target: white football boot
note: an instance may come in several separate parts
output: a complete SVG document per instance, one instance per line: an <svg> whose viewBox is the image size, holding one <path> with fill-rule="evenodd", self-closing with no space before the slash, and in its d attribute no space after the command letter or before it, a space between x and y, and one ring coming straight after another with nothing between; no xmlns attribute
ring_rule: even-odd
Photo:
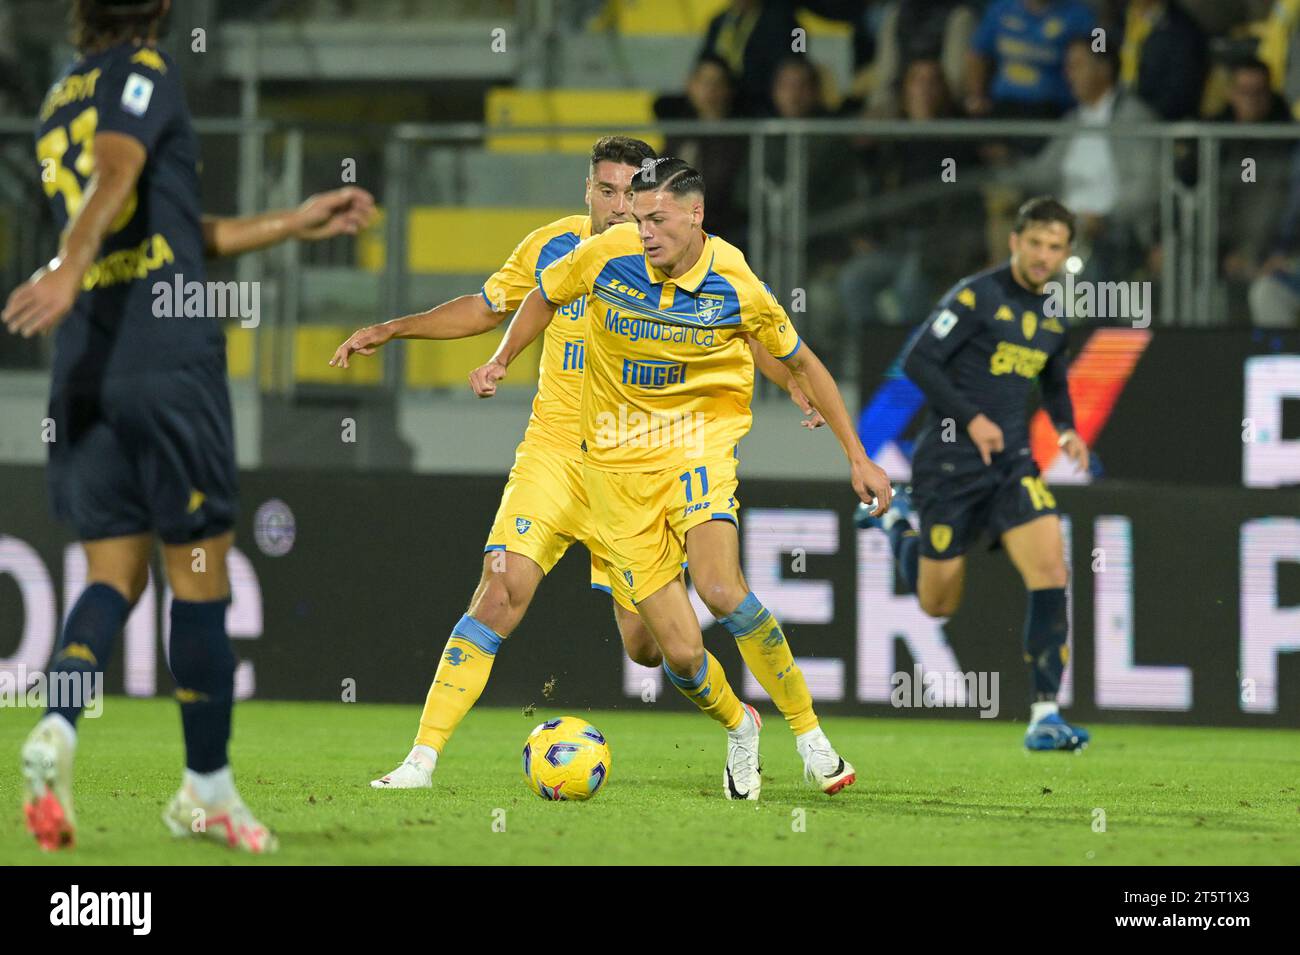
<svg viewBox="0 0 1300 955"><path fill-rule="evenodd" d="M437 751L432 751L432 759L425 754L412 750L401 765L381 778L371 781L370 786L376 789L409 789L432 788L432 774L436 767Z"/></svg>
<svg viewBox="0 0 1300 955"><path fill-rule="evenodd" d="M761 785L761 761L759 751L759 738L762 722L758 713L750 704L744 704L745 718L737 730L728 730L728 748L724 776L724 793L729 800L759 800Z"/></svg>
<svg viewBox="0 0 1300 955"><path fill-rule="evenodd" d="M75 817L72 798L72 783L76 733L62 716L50 714L40 720L23 745L21 755L24 784L24 814L27 828L44 851L75 847Z"/></svg>
<svg viewBox="0 0 1300 955"><path fill-rule="evenodd" d="M834 795L855 782L856 776L853 766L839 756L822 730L819 728L796 738L797 749L804 762L805 778L828 795Z"/></svg>
<svg viewBox="0 0 1300 955"><path fill-rule="evenodd" d="M187 781L176 794L161 816L165 824L175 837L206 836L230 848L261 855L278 850L278 841L265 825L258 821L236 792L219 802L204 804Z"/></svg>

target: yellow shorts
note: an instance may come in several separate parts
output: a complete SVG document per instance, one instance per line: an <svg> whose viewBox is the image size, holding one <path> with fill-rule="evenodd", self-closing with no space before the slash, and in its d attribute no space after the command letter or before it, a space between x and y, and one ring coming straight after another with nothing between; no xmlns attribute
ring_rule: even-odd
<svg viewBox="0 0 1300 955"><path fill-rule="evenodd" d="M596 589L611 593L606 553L595 532L582 474L582 463L545 446L525 441L519 445L484 552L503 550L529 557L547 574L574 542L581 542L591 553L591 586ZM629 599L624 605L634 610Z"/></svg>
<svg viewBox="0 0 1300 955"><path fill-rule="evenodd" d="M710 520L723 519L738 523L736 460L733 456L684 470L676 468L657 472L615 472L586 467L584 475L592 513L606 558L615 599L625 607L654 593L679 575L685 563L685 538L688 530Z"/></svg>

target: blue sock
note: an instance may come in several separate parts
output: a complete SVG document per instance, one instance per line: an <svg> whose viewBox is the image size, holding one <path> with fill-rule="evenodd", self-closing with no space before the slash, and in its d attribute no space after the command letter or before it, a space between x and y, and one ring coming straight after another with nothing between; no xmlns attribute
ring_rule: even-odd
<svg viewBox="0 0 1300 955"><path fill-rule="evenodd" d="M108 664L116 637L123 626L131 608L126 598L114 588L104 583L91 583L83 592L69 614L63 629L58 649L51 662L49 673L51 679L59 674L74 675L69 679L49 681L51 699L47 712L62 715L74 728L88 697L94 675L103 673ZM60 692L55 689L72 690L69 683L79 683L73 692ZM55 699L56 691L63 699Z"/></svg>
<svg viewBox="0 0 1300 955"><path fill-rule="evenodd" d="M897 520L889 530L889 540L900 573L909 593L915 593L918 576L919 554L919 536L906 520Z"/></svg>
<svg viewBox="0 0 1300 955"><path fill-rule="evenodd" d="M190 602L177 599L171 605L170 666L177 685L176 695L180 704L185 742L187 768L197 773L210 773L228 765L227 746L230 735L236 661L225 627L225 617L229 599L205 602Z"/></svg>
<svg viewBox="0 0 1300 955"><path fill-rule="evenodd" d="M1056 699L1063 671L1068 658L1066 600L1064 587L1030 591L1024 634L1025 661L1030 664L1033 696L1033 701L1050 701Z"/></svg>

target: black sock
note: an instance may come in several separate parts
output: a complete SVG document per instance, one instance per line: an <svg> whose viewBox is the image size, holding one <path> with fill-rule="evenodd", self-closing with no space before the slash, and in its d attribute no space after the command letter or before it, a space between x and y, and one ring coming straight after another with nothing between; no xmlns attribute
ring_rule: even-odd
<svg viewBox="0 0 1300 955"><path fill-rule="evenodd" d="M228 765L227 746L230 735L236 660L225 629L225 617L229 599L207 602L173 601L171 610L170 667L177 684L176 696L180 703L185 741L187 768L197 773L209 773Z"/></svg>
<svg viewBox="0 0 1300 955"><path fill-rule="evenodd" d="M91 583L83 592L72 609L63 628L58 648L49 667L50 700L47 712L60 714L74 727L89 697L95 674L102 674L107 666L117 634L122 628L131 608L126 598L114 588L104 583ZM68 674L60 680L59 674Z"/></svg>
<svg viewBox="0 0 1300 955"><path fill-rule="evenodd" d="M891 546L898 568L909 593L915 593L918 576L919 546L919 538L916 532L907 521L900 519L893 524L888 533Z"/></svg>
<svg viewBox="0 0 1300 955"><path fill-rule="evenodd" d="M1030 665L1033 696L1034 701L1055 700L1068 656L1067 635L1066 596L1064 587L1030 591L1024 633L1025 660Z"/></svg>

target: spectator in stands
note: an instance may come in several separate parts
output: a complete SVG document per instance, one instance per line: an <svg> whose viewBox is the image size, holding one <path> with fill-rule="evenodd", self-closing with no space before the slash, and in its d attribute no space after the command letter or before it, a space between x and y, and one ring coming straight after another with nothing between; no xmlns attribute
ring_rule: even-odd
<svg viewBox="0 0 1300 955"><path fill-rule="evenodd" d="M730 0L728 6L711 21L700 53L716 55L722 59L738 79L737 114L748 116L772 115L774 107L771 98L772 80L778 64L794 51L794 30L800 27L795 15L797 9L805 9L820 16L835 20L854 21L861 15L866 0Z"/></svg>
<svg viewBox="0 0 1300 955"><path fill-rule="evenodd" d="M1275 0L1271 13L1264 24L1257 55L1269 68L1274 89L1281 93L1293 114L1300 119L1300 0Z"/></svg>
<svg viewBox="0 0 1300 955"><path fill-rule="evenodd" d="M1300 328L1300 150L1296 151L1291 167L1288 198L1267 257L1260 266L1249 288L1248 297L1251 323L1257 326L1272 328Z"/></svg>
<svg viewBox="0 0 1300 955"><path fill-rule="evenodd" d="M708 187L708 232L718 234L744 251L746 245L748 224L744 206L748 164L748 139L737 136L688 136L668 136L664 154L681 158L701 172ZM725 62L711 54L705 54L696 63L688 79L685 96L662 96L655 103L655 114L662 120L685 119L718 122L732 118L735 95L735 80Z"/></svg>
<svg viewBox="0 0 1300 955"><path fill-rule="evenodd" d="M853 344L863 325L876 322L913 325L919 323L954 276L977 270L983 263L983 209L978 190L965 184L978 163L972 140L945 140L929 137L911 137L871 143L861 158L872 172L873 192L897 202L910 197L904 209L889 220L876 222L870 232L852 238L853 257L845 264L838 277L840 296L849 325L847 346ZM959 115L945 77L944 65L936 58L912 60L905 69L894 115L889 116L919 122L955 118ZM943 181L940 174L949 159L956 161L957 183Z"/></svg>
<svg viewBox="0 0 1300 955"><path fill-rule="evenodd" d="M900 88L904 65L918 61L939 61L946 87L959 103L964 99L966 57L977 22L976 14L970 5L962 0L899 0L888 5L882 19L876 45L877 55L871 69L871 91L865 112L872 117L898 116Z"/></svg>
<svg viewBox="0 0 1300 955"><path fill-rule="evenodd" d="M966 86L966 111L973 116L991 116L1001 118L1057 118L1073 104L1064 72L1065 51L1072 40L1082 37L1090 38L1096 22L1093 12L1082 0L995 0L988 7L975 32L967 59Z"/></svg>
<svg viewBox="0 0 1300 955"><path fill-rule="evenodd" d="M1006 178L1030 194L1053 191L1078 217L1076 246L1087 261L1086 277L1101 280L1123 280L1146 258L1142 251L1151 243L1160 184L1156 141L1083 132L1053 139L1037 157L1014 168ZM1089 127L1156 122L1153 111L1118 83L1119 61L1114 48L1094 53L1090 39L1077 38L1068 46L1066 70L1071 91L1080 105L1064 118Z"/></svg>
<svg viewBox="0 0 1300 955"><path fill-rule="evenodd" d="M1291 243L1284 223L1281 197L1287 194L1293 164L1294 140L1224 139L1220 147L1218 236L1220 271L1228 298L1227 304L1230 315L1245 315L1250 287L1257 279L1278 269L1277 254L1290 248ZM1236 64L1231 71L1228 106L1217 119L1226 123L1287 123L1291 120L1285 102L1272 90L1268 68L1260 61L1250 60ZM1252 176L1244 178L1248 167Z"/></svg>
<svg viewBox="0 0 1300 955"><path fill-rule="evenodd" d="M1130 0L1125 18L1121 51L1121 78L1124 86L1144 101L1161 119L1173 121L1196 117L1199 113L1208 69L1207 40L1199 26L1176 0Z"/></svg>
<svg viewBox="0 0 1300 955"><path fill-rule="evenodd" d="M805 141L807 152L807 210L812 215L831 209L844 201L846 190L852 192L852 185L845 173L846 165L851 163L851 151L844 136L809 136ZM772 78L771 98L776 118L793 120L825 118L830 115L825 106L820 74L816 66L806 55L792 54L780 62ZM768 147L766 155L766 170L769 180L778 185L786 182L786 150L783 143Z"/></svg>

